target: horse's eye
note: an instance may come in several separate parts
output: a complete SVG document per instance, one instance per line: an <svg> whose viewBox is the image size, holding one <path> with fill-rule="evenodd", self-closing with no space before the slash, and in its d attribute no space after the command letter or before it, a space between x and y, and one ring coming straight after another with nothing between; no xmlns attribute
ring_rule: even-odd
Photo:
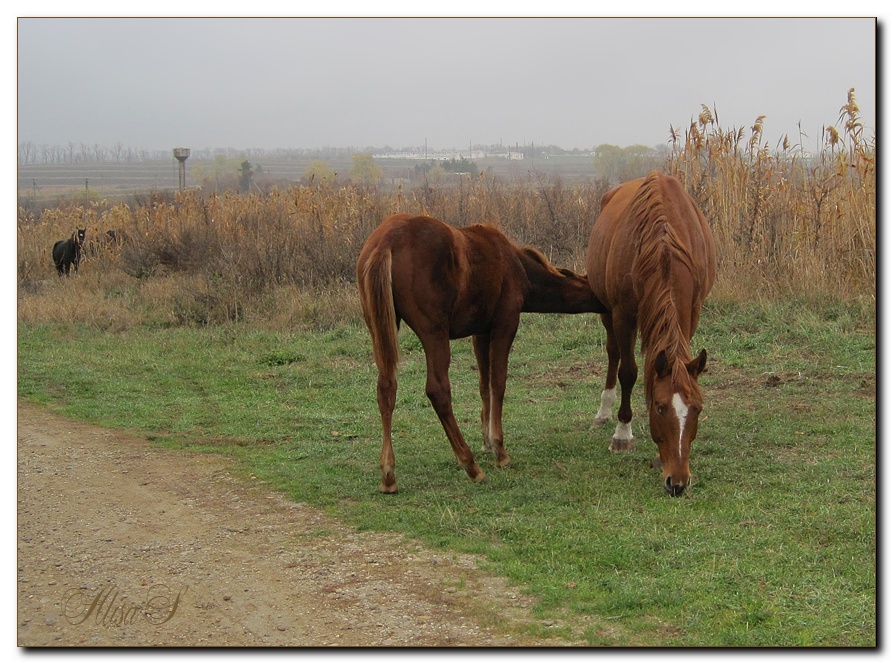
<svg viewBox="0 0 894 665"><path fill-rule="evenodd" d="M661 405L656 405L656 410L659 416L660 415L664 415L664 414L666 410L665 406Z"/></svg>

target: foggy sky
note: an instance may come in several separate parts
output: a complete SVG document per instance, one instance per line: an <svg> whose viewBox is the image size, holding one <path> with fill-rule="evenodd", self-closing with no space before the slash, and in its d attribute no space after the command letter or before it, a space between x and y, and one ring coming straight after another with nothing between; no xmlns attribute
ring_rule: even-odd
<svg viewBox="0 0 894 665"><path fill-rule="evenodd" d="M264 19L200 18L74 19L18 18L18 144L125 146L152 150L176 147L252 149L370 146L460 148L475 144L553 144L566 148L591 148L597 145L667 144L671 126L684 130L705 104L717 111L721 128L750 127L758 115L765 115L764 139L772 148L784 134L797 143L800 121L806 149L815 148L824 126L835 123L852 87L869 133L875 133L876 26L874 19L820 18L789 19L769 18L606 18Z"/></svg>

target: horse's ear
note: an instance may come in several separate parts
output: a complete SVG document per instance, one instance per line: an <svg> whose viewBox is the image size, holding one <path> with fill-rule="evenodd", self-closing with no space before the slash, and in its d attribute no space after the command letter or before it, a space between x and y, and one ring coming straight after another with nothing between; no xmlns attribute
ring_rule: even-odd
<svg viewBox="0 0 894 665"><path fill-rule="evenodd" d="M670 372L666 352L661 350L655 360L655 368L658 378L665 378Z"/></svg>
<svg viewBox="0 0 894 665"><path fill-rule="evenodd" d="M687 364L687 370L693 377L697 377L705 370L707 359L707 353L705 349L702 349L696 358L691 361Z"/></svg>

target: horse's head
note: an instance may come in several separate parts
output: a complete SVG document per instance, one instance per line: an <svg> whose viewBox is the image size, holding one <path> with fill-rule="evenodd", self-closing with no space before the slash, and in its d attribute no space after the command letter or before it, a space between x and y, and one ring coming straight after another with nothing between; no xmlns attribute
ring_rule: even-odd
<svg viewBox="0 0 894 665"><path fill-rule="evenodd" d="M86 231L86 227L85 229L77 229L75 233L72 236L72 240L75 245L78 246L82 245L84 243Z"/></svg>
<svg viewBox="0 0 894 665"><path fill-rule="evenodd" d="M702 395L697 379L706 366L707 354L703 348L696 358L688 362L669 360L665 351L660 351L654 362L654 371L649 392L648 403L651 436L658 446L661 465L666 491L673 496L679 496L691 483L689 463L691 442L696 438L699 418L703 405Z"/></svg>
<svg viewBox="0 0 894 665"><path fill-rule="evenodd" d="M607 308L596 297L591 288L587 276L578 274L570 270L556 267L538 250L532 247L525 247L516 249L530 286L522 310L526 312L563 313L608 312Z"/></svg>

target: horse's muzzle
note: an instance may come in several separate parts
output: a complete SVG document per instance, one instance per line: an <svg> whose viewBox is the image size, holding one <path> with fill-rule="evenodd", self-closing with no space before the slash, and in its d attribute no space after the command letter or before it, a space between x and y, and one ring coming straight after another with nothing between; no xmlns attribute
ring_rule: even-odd
<svg viewBox="0 0 894 665"><path fill-rule="evenodd" d="M690 482L683 483L679 482L675 482L671 476L668 476L665 480L665 490L672 496L677 497L684 493Z"/></svg>

